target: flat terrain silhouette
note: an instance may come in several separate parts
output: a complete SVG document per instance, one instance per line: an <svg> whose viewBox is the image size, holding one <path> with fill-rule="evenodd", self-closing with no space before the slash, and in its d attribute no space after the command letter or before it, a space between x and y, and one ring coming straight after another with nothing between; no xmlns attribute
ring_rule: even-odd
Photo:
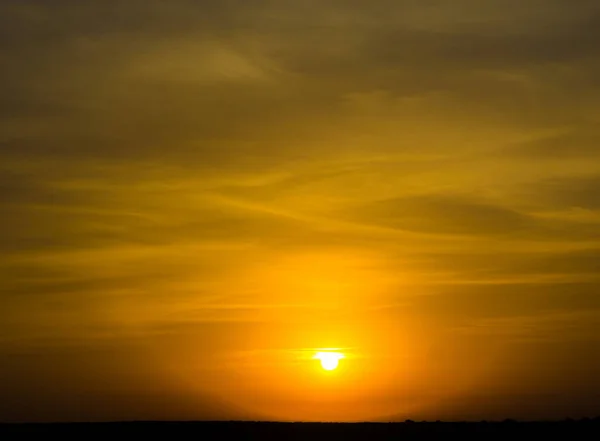
<svg viewBox="0 0 600 441"><path fill-rule="evenodd" d="M90 436L100 439L112 436L134 436L143 439L149 437L169 437L166 439L184 439L191 436L206 440L228 439L273 441L294 440L328 441L335 440L393 440L476 439L480 440L499 439L510 439L506 437L532 437L528 439L543 439L547 437L562 439L592 439L600 435L600 418L574 421L540 422L419 422L387 423L285 423L263 422L132 422L78 423L0 424L0 439L13 439L6 436L54 436L72 439Z"/></svg>

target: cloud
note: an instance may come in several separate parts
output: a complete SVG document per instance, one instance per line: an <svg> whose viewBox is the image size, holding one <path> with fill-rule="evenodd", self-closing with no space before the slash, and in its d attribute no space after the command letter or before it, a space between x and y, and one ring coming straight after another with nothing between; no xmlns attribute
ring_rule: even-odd
<svg viewBox="0 0 600 441"><path fill-rule="evenodd" d="M578 341L582 339L589 341L597 338L593 330L600 322L600 314L596 311L578 311L574 312L547 313L528 316L521 316L483 319L475 321L468 326L458 330L461 332L492 335L497 336L503 334L507 336L512 340L528 341L535 340L543 340L552 342L573 340Z"/></svg>
<svg viewBox="0 0 600 441"><path fill-rule="evenodd" d="M382 310L381 318L397 319L404 317L419 317L427 327L434 331L444 332L455 327L464 327L473 322L490 320L507 321L523 316L530 317L561 314L586 314L590 317L597 316L600 312L600 304L596 295L598 284L597 280L580 281L576 280L545 283L525 280L512 280L507 283L495 283L492 278L479 283L454 283L450 281L430 285L402 286L397 289L395 298L399 299L397 304L388 304L386 311ZM546 334L548 339L561 339L562 336L550 331ZM515 325L513 332L518 333L527 331ZM589 329L591 334L593 327L591 323ZM589 326L582 322L581 326Z"/></svg>
<svg viewBox="0 0 600 441"><path fill-rule="evenodd" d="M598 147L600 140L600 127L595 124L581 124L564 129L558 134L531 141L515 146L513 150L508 151L517 155L522 155L526 157L547 159L566 160L574 158L594 158L600 154L600 148Z"/></svg>
<svg viewBox="0 0 600 441"><path fill-rule="evenodd" d="M395 228L428 233L477 235L482 234L509 234L529 226L527 217L514 211L466 198L437 195L425 195L392 199L374 202L356 209L358 213L356 217L364 222L370 222Z"/></svg>
<svg viewBox="0 0 600 441"><path fill-rule="evenodd" d="M543 181L538 184L536 190L536 197L539 198L548 205L568 209L575 208L591 210L596 210L600 209L600 175L593 175L591 176L585 176L554 178Z"/></svg>
<svg viewBox="0 0 600 441"><path fill-rule="evenodd" d="M273 332L275 323L311 330L333 321L334 310L356 327L390 320L387 332L368 336L378 341L399 333L399 324L415 318L414 339L425 341L449 328L465 326L467 339L526 340L541 344L589 339L598 308L599 214L598 121L598 2L591 0L474 1L283 1L241 0L113 1L0 1L0 249L1 356L22 345L34 351L110 343L172 339L173 352L192 353L202 341L201 361L249 342L255 329L263 327L285 347L286 332Z"/></svg>

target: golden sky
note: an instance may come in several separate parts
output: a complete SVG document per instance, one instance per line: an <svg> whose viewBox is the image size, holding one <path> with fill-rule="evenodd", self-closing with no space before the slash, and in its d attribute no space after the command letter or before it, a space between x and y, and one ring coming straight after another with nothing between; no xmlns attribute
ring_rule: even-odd
<svg viewBox="0 0 600 441"><path fill-rule="evenodd" d="M301 0L93 0L0 0L0 396L0 421L155 419L382 420L405 419L555 418L600 414L600 63L600 6L596 0ZM323 348L336 348L345 355L336 371L324 372L312 355Z"/></svg>

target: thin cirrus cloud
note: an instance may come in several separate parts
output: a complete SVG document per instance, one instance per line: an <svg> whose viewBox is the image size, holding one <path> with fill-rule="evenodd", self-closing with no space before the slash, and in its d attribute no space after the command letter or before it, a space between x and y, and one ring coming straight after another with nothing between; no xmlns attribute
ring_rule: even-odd
<svg viewBox="0 0 600 441"><path fill-rule="evenodd" d="M525 332L529 322L542 323L545 340L587 339L596 325L597 258L600 248L598 141L598 5L592 1L473 2L357 1L283 2L253 1L48 2L34 1L0 3L0 94L0 247L2 350L23 342L48 351L72 341L112 342L161 335L197 335L210 355L209 335L220 334L228 351L252 328L276 321L297 307L298 322L341 302L341 294L324 295L320 289L350 289L330 274L350 274L365 293L353 293L350 310L384 311L394 317L418 314L436 333L448 328L469 329L493 313L505 315L484 328L502 340L507 328ZM563 334L567 322L578 322L578 332ZM551 318L554 310L563 310L560 327ZM305 294L294 291L295 280L307 290ZM286 305L275 313L267 305Z"/></svg>

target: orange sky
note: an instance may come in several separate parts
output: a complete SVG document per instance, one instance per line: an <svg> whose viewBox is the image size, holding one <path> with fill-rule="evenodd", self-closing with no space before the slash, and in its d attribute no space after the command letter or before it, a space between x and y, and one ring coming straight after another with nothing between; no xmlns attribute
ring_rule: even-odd
<svg viewBox="0 0 600 441"><path fill-rule="evenodd" d="M0 348L0 421L185 419L354 420L554 418L600 415L600 272L600 57L600 7L592 0L335 1L197 0L148 1L0 0ZM336 371L325 372L312 356L322 348L336 348L345 355Z"/></svg>

